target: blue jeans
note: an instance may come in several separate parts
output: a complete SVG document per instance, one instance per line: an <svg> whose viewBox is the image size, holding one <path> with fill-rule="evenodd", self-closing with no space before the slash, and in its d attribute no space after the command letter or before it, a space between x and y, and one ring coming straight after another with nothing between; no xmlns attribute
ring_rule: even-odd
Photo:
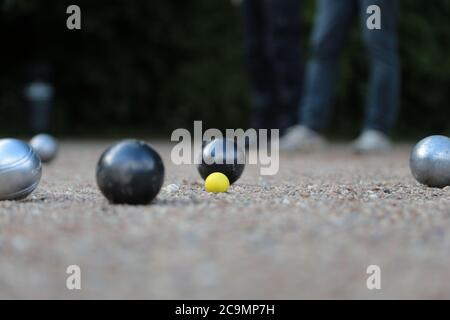
<svg viewBox="0 0 450 320"><path fill-rule="evenodd" d="M247 63L254 94L252 116L252 127L261 128L275 128L286 127L297 121L292 116L295 111L300 99L302 76L300 41L301 33L301 0L244 0L242 6L244 22L244 40Z"/></svg>
<svg viewBox="0 0 450 320"><path fill-rule="evenodd" d="M319 7L312 39L312 56L307 68L304 97L300 105L300 123L316 131L323 131L329 123L335 96L339 57L346 39L349 33L352 21L355 16L359 16L364 40L368 50L371 71L366 104L366 115L364 128L386 132L394 126L398 112L400 85L400 76L398 50L397 20L399 8L398 0L319 0ZM378 5L381 10L381 30L369 30L366 25L366 21L369 16L366 12L369 5Z"/></svg>

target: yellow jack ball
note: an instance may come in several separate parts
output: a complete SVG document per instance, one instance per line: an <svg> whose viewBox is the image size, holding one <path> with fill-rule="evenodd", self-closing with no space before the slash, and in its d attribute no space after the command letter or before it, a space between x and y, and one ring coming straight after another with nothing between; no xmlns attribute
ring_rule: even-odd
<svg viewBox="0 0 450 320"><path fill-rule="evenodd" d="M227 192L230 185L229 179L223 174L218 172L210 174L206 179L205 182L205 188L207 192L217 193L226 192Z"/></svg>

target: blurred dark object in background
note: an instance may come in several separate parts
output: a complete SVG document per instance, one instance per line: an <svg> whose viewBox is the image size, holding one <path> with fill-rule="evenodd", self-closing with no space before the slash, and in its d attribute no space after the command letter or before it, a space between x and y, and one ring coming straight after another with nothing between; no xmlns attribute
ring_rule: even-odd
<svg viewBox="0 0 450 320"><path fill-rule="evenodd" d="M45 132L48 132L50 123L50 118L53 105L54 95L54 88L51 82L51 68L49 64L44 62L37 62L28 66L28 81L24 88L23 93L31 131L33 134Z"/></svg>
<svg viewBox="0 0 450 320"><path fill-rule="evenodd" d="M297 109L300 99L303 75L302 66L302 58L300 46L301 34L301 6L302 0L242 0L242 13L244 24L244 44L248 69L253 89L253 99L250 126L256 129L280 129L281 133L297 121Z"/></svg>
<svg viewBox="0 0 450 320"><path fill-rule="evenodd" d="M89 135L132 134L138 131L148 134L166 134L174 128L182 127L191 128L193 120L204 120L204 127L232 128L248 126L250 105L249 86L244 66L240 15L228 0L162 1L133 0L127 1L115 0L77 1L82 13L82 30L70 30L66 29L66 8L74 2L63 0L0 0L0 34L2 41L0 83L0 135L22 134L27 129L19 124L27 122L20 107L24 85L23 69L37 59L49 62L53 69L56 92L51 132L60 135ZM395 132L402 137L419 137L433 133L450 134L450 89L450 22L450 0L437 0L431 5L419 0L402 1L400 28L400 40L403 78L401 114ZM367 91L367 60L359 29L355 26L341 64L341 75L331 133L350 138L358 133L363 116L362 107ZM315 10L315 1L304 1L304 27L301 38L306 51Z"/></svg>

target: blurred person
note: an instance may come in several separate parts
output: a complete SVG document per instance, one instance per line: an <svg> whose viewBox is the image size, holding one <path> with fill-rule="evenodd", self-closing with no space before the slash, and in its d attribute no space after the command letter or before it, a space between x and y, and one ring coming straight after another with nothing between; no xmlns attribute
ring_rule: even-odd
<svg viewBox="0 0 450 320"><path fill-rule="evenodd" d="M301 32L301 0L231 0L235 3L241 3L244 23L244 40L247 66L253 90L253 99L251 115L251 127L257 129L278 129L282 131L295 123L295 118L291 116L295 111L300 98L302 74L300 42Z"/></svg>
<svg viewBox="0 0 450 320"><path fill-rule="evenodd" d="M400 73L398 51L398 39L397 22L399 11L399 0L318 0L318 11L312 38L312 57L307 66L304 95L299 110L299 123L289 129L280 141L280 148L287 151L316 149L324 146L326 140L322 134L329 124L336 91L337 71L340 54L343 48L344 42L349 34L352 20L359 15L364 41L368 50L370 67L371 71L367 97L365 121L362 133L352 144L353 148L356 152L371 152L387 150L392 146L387 132L394 126L398 112L400 85ZM369 16L366 11L369 5L377 5L381 10L381 29L370 30L365 24Z"/></svg>
<svg viewBox="0 0 450 320"><path fill-rule="evenodd" d="M51 76L52 72L51 67L48 63L42 62L34 62L28 68L28 77L27 82L24 88L23 93L26 103L30 129L33 134L47 132L50 124L50 118L53 106L54 94L54 87L51 81Z"/></svg>

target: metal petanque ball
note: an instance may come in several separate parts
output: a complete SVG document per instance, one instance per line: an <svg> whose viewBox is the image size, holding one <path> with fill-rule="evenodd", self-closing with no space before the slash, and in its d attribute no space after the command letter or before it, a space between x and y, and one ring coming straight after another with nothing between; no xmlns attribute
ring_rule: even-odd
<svg viewBox="0 0 450 320"><path fill-rule="evenodd" d="M438 135L434 135L426 138L418 142L413 149L410 156L410 168L413 175L417 181L430 187L437 187L442 188L446 186L450 186L450 139L447 137Z"/></svg>
<svg viewBox="0 0 450 320"><path fill-rule="evenodd" d="M106 198L113 204L124 204L141 205L150 203L158 194L163 184L165 169L161 157L154 149L144 142L136 140L124 140L109 147L101 156L98 162L96 172L96 176L98 187Z"/></svg>
<svg viewBox="0 0 450 320"><path fill-rule="evenodd" d="M41 162L38 156L32 148L25 142L15 139L0 139L0 200L19 200L25 198L34 191L39 184L42 172Z"/></svg>
<svg viewBox="0 0 450 320"><path fill-rule="evenodd" d="M57 155L59 147L58 141L53 136L46 134L39 134L31 139L30 144L39 156L44 164L45 163L51 162Z"/></svg>
<svg viewBox="0 0 450 320"><path fill-rule="evenodd" d="M197 166L198 171L204 180L212 173L219 172L226 175L231 185L238 180L242 174L245 168L245 161L246 159L245 152L239 148L237 143L229 139L221 139L215 139L207 143L203 146L200 162Z"/></svg>

